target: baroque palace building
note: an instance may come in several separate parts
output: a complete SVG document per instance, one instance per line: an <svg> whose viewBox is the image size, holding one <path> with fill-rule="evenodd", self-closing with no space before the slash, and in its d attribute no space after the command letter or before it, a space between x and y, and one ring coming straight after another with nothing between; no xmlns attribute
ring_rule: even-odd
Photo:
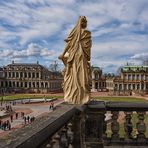
<svg viewBox="0 0 148 148"><path fill-rule="evenodd" d="M62 87L63 78L59 72L52 72L50 71L46 68L38 63L38 62L33 64L29 63L14 63L14 61L12 61L12 63L0 68L0 93L15 92L15 93L18 92L37 93L47 93L53 91L59 91L63 88Z"/></svg>
<svg viewBox="0 0 148 148"><path fill-rule="evenodd" d="M106 91L106 79L102 74L102 69L101 69L98 67L93 67L92 65L91 70L91 79L92 77L91 84L91 91L93 92L102 91Z"/></svg>
<svg viewBox="0 0 148 148"><path fill-rule="evenodd" d="M122 68L119 76L111 77L106 79L106 85L108 90L118 94L128 94L132 95L132 93L142 93L140 94L148 93L148 66L131 66L127 65Z"/></svg>

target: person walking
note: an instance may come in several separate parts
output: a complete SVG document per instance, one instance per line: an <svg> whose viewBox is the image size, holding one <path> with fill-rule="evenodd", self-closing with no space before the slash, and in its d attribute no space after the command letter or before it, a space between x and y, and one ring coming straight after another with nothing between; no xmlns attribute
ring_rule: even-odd
<svg viewBox="0 0 148 148"><path fill-rule="evenodd" d="M13 115L10 115L10 119L12 123L13 121Z"/></svg>
<svg viewBox="0 0 148 148"><path fill-rule="evenodd" d="M29 124L30 121L30 116L27 116L27 120Z"/></svg>
<svg viewBox="0 0 148 148"><path fill-rule="evenodd" d="M16 115L15 113L16 116L16 119L18 119L18 113L16 111Z"/></svg>
<svg viewBox="0 0 148 148"><path fill-rule="evenodd" d="M23 118L24 118L24 123L26 124L27 119L25 115Z"/></svg>

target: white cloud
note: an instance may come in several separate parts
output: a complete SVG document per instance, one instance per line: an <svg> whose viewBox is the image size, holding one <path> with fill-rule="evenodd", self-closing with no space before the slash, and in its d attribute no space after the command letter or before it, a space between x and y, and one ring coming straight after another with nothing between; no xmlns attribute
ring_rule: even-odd
<svg viewBox="0 0 148 148"><path fill-rule="evenodd" d="M0 54L1 52L0 58L6 58L10 59L14 58L18 60L29 58L31 62L32 57L39 57L43 61L47 61L50 56L50 60L55 60L58 56L64 47L64 38L66 38L68 34L75 24L79 15L85 15L88 20L88 28L92 33L93 44L92 51L92 63L96 63L100 66L104 68L112 68L112 70L124 63L128 61L133 60L137 63L138 58L129 58L132 57L136 57L140 53L147 53L148 45L147 41L148 39L147 26L148 28L148 1L146 0L93 0L91 1L87 0L83 1L75 0L14 0L13 2L4 0L2 4L0 1Z"/></svg>
<svg viewBox="0 0 148 148"><path fill-rule="evenodd" d="M0 58L5 58L9 59L18 58L25 58L34 57L38 58L36 57L48 58L54 54L54 51L50 50L50 52L48 49L41 46L35 43L30 43L26 49L20 50L6 49L8 50L0 50Z"/></svg>
<svg viewBox="0 0 148 148"><path fill-rule="evenodd" d="M131 59L143 61L148 61L148 52L144 52L146 53L138 53L132 56Z"/></svg>

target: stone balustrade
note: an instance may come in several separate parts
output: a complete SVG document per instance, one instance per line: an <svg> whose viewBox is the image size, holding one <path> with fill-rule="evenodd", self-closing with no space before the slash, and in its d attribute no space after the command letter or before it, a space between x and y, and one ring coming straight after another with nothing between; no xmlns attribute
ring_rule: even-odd
<svg viewBox="0 0 148 148"><path fill-rule="evenodd" d="M136 147L140 148L148 146L148 140L145 134L146 130L147 132L146 126L145 119L148 109L148 103L139 103L117 102L111 102L95 101L95 100L81 106L75 105L71 105L64 103L58 106L57 106L56 110L43 117L37 119L36 121L29 125L17 130L8 136L8 139L0 141L1 147L10 148L71 148L104 148L111 147L109 148L122 147ZM134 124L133 119L136 116L137 118ZM122 137L120 131L123 131ZM120 119L122 116L122 122Z"/></svg>

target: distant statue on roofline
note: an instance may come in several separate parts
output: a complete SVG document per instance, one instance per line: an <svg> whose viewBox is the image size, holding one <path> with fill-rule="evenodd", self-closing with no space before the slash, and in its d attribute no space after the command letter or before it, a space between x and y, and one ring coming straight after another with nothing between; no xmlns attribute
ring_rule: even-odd
<svg viewBox="0 0 148 148"><path fill-rule="evenodd" d="M87 21L85 16L80 16L76 25L65 40L66 44L64 51L59 57L63 62L65 66L65 67L63 71L64 81L63 86L64 94L64 98L65 102L67 102L71 104L82 104L87 103L90 99L90 87L91 77L90 58L90 52L92 43L91 38L91 32L87 30L85 30L87 26Z"/></svg>

